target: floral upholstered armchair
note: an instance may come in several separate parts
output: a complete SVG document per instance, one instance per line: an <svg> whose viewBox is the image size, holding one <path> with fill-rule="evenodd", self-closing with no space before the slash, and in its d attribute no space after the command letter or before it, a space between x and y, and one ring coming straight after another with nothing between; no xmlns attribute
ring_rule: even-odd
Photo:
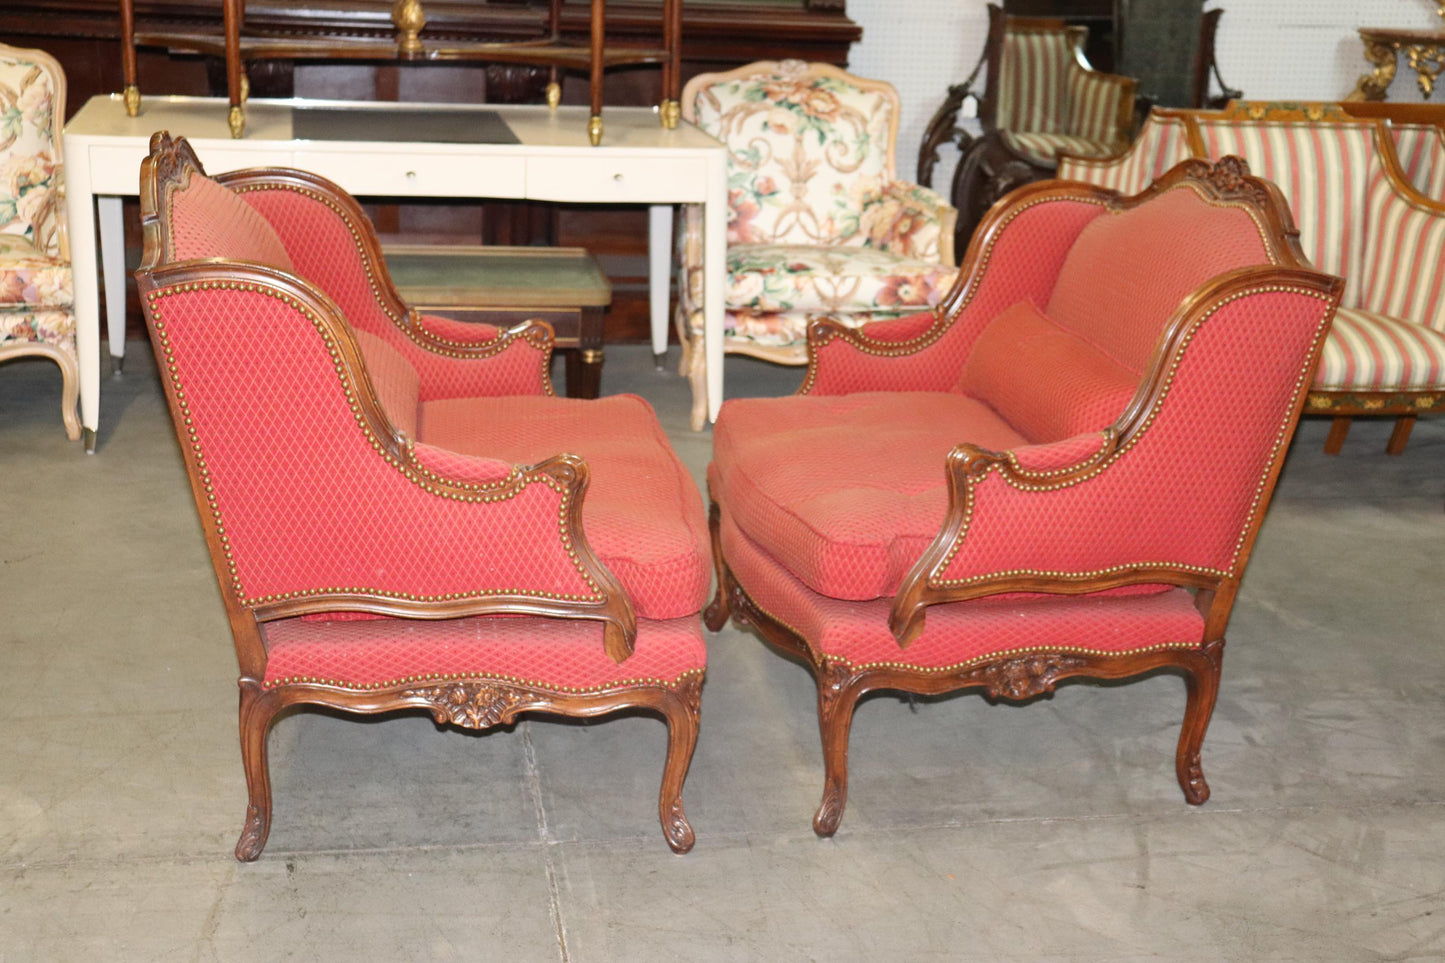
<svg viewBox="0 0 1445 963"><path fill-rule="evenodd" d="M503 330L419 315L398 300L369 221L353 198L322 177L290 169L246 169L208 179L187 142L156 133L140 176L145 259L136 277L151 339L232 630L239 665L241 751L250 799L236 855L246 861L259 856L272 823L266 739L273 718L290 705L317 705L355 714L424 709L440 723L485 730L532 712L588 717L637 708L662 714L670 731L658 807L666 840L679 853L694 843L680 794L696 740L705 657L698 618L710 580L706 526L699 494L645 401L625 394L594 400L557 398L547 377L553 331L541 320Z"/></svg>
<svg viewBox="0 0 1445 963"><path fill-rule="evenodd" d="M805 328L814 317L832 316L849 326L913 313L937 305L955 277L952 237L954 211L934 192L896 179L894 153L899 111L897 92L887 83L858 78L830 65L790 61L753 63L728 72L698 75L683 92L682 117L727 144L729 155L725 349L791 365L805 362ZM684 348L683 370L693 381L695 427L701 427L706 404L702 350L701 214L691 208L685 221L677 323Z"/></svg>
<svg viewBox="0 0 1445 963"><path fill-rule="evenodd" d="M57 60L43 52L0 45L0 360L29 355L51 358L62 372L62 418L69 439L80 439L81 429L76 409L79 388L75 330L72 309L72 279L65 225L63 174L60 136L65 110L65 77Z"/></svg>
<svg viewBox="0 0 1445 963"><path fill-rule="evenodd" d="M728 400L719 413L708 477L720 591L704 616L714 631L731 615L813 671L823 746L824 789L813 827L822 836L837 830L846 799L849 730L859 697L883 688L931 695L971 687L1014 701L1041 695L1068 677L1125 679L1169 668L1185 677L1187 697L1174 768L1187 802L1201 804L1209 795L1199 756L1219 686L1226 625L1344 284L1308 268L1278 189L1252 176L1237 157L1217 163L1188 159L1134 198L1085 184L1049 181L1024 186L988 213L961 268L960 280L937 313L850 329L822 320L809 329L810 368L800 392L790 397Z"/></svg>
<svg viewBox="0 0 1445 963"><path fill-rule="evenodd" d="M1095 71L1082 54L1088 29L1056 19L1006 15L997 4L988 4L989 33L979 67L987 65L987 83L978 108L984 135L966 144L954 175L950 199L959 211L955 247L962 251L987 208L1012 188L1053 174L1060 153L1108 157L1127 146L1134 121L1137 82L1131 78ZM963 99L972 93L971 82L953 90L928 125L930 133L950 129ZM934 148L925 140L924 153Z"/></svg>

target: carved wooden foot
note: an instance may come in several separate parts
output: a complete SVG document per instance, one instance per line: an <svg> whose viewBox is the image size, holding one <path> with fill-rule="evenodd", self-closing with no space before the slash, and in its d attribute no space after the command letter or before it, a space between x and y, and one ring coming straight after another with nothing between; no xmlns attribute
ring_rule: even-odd
<svg viewBox="0 0 1445 963"><path fill-rule="evenodd" d="M1201 749L1217 697L1221 671L1224 640L1220 639L1204 647L1194 664L1186 667L1187 700L1183 724L1176 755L1176 773L1187 802L1199 806L1210 797L1210 789L1202 772Z"/></svg>
<svg viewBox="0 0 1445 963"><path fill-rule="evenodd" d="M268 838L271 820L271 795L266 740L275 709L265 697L258 683L252 680L243 680L241 684L240 717L240 737L242 756L249 797L245 822L235 849L236 859L245 862L253 861L259 857Z"/></svg>
<svg viewBox="0 0 1445 963"><path fill-rule="evenodd" d="M833 836L840 824L846 803L847 789L847 755L852 716L857 699L862 693L854 684L852 670L841 662L827 662L817 670L820 733L822 739L825 773L823 796L813 821L814 832L821 837Z"/></svg>
<svg viewBox="0 0 1445 963"><path fill-rule="evenodd" d="M695 834L685 814L682 799L683 786L696 744L700 715L700 700L702 677L691 677L679 686L674 696L663 703L663 709L669 729L668 751L659 799L659 812L664 835L670 848L679 855L689 852L695 843Z"/></svg>
<svg viewBox="0 0 1445 963"><path fill-rule="evenodd" d="M1331 427L1324 446L1324 453L1328 455L1339 455L1352 423L1352 418L1347 416L1337 416L1332 419Z"/></svg>

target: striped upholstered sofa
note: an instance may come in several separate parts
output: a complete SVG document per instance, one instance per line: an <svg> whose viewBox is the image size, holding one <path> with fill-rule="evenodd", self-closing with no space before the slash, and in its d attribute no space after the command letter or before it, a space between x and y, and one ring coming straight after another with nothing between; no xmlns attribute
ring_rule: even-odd
<svg viewBox="0 0 1445 963"><path fill-rule="evenodd" d="M1341 102L1340 107L1352 116L1384 118L1390 122L1390 128L1402 169L1416 188L1434 200L1445 201L1445 104L1406 103L1390 101Z"/></svg>
<svg viewBox="0 0 1445 963"><path fill-rule="evenodd" d="M989 4L990 30L981 64L987 63L988 82L978 107L984 134L965 149L955 176L952 200L960 212L955 248L962 252L987 207L1015 186L1052 175L1060 154L1100 157L1115 155L1128 144L1134 121L1136 80L1093 70L1082 53L1088 30L1056 19L1006 15L996 4Z"/></svg>
<svg viewBox="0 0 1445 963"><path fill-rule="evenodd" d="M1321 270L1347 278L1347 289L1317 369L1305 412L1335 419L1324 450L1338 454L1354 416L1385 415L1398 419L1386 451L1394 455L1403 451L1417 415L1445 409L1445 195L1422 193L1403 169L1390 124L1382 119L1352 117L1332 104L1269 104L1240 102L1219 111L1155 110L1129 150L1109 159L1064 157L1058 175L1134 193L1184 157L1244 156L1255 173L1275 181L1288 199L1300 229L1303 249ZM1445 174L1425 163L1433 155L1421 149L1412 172L1426 186Z"/></svg>

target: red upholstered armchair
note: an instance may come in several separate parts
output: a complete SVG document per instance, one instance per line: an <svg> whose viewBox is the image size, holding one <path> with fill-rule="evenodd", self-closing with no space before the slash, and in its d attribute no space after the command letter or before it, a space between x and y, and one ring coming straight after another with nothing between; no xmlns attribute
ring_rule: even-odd
<svg viewBox="0 0 1445 963"><path fill-rule="evenodd" d="M534 711L589 717L637 706L662 713L670 729L659 809L667 842L680 853L693 845L680 794L695 742L705 656L697 618L710 580L701 500L646 403L633 395L586 401L555 397L547 376L552 330L539 321L506 331L416 316L396 298L368 221L352 198L324 179L299 171L262 169L207 178L186 141L156 134L141 173L146 257L137 278L151 337L234 635L241 674L240 728L250 804L236 856L254 860L266 842L271 806L265 737L278 710L301 702L361 713L421 707L442 723L485 729Z"/></svg>
<svg viewBox="0 0 1445 963"><path fill-rule="evenodd" d="M1092 186L1054 181L1025 186L990 212L973 241L950 299L937 312L851 330L823 321L809 329L810 369L801 391L788 398L731 400L719 414L709 475L719 591L705 618L715 631L731 613L810 667L816 678L826 774L815 831L834 833L845 807L848 730L857 698L876 688L933 694L972 686L1011 700L1036 696L1067 677L1126 678L1166 667L1184 673L1188 695L1176 761L1179 783L1192 804L1208 798L1199 752L1218 689L1225 625L1343 284L1306 268L1286 206L1274 186L1249 176L1242 161L1228 157L1217 165L1189 160L1132 199Z"/></svg>

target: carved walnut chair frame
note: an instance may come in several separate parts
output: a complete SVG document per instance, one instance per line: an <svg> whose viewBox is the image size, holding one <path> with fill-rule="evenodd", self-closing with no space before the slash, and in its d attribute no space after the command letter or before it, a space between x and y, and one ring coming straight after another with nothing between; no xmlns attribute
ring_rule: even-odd
<svg viewBox="0 0 1445 963"><path fill-rule="evenodd" d="M674 686L643 680L580 693L486 676L417 679L358 691L318 678L285 679L279 684L263 685L268 657L264 625L274 620L334 612L363 613L394 618L436 620L500 614L602 621L605 653L619 664L631 654L637 629L635 615L621 585L590 548L580 522L589 476L586 462L564 453L530 466L519 466L501 483L480 483L442 476L416 460L411 443L395 428L379 401L351 329L335 302L308 280L261 264L221 258L175 262L164 197L203 169L187 141L156 133L140 174L144 257L136 278L165 392L233 635L240 672L239 739L248 789L247 813L235 852L240 861L256 860L265 845L271 822L271 792L266 742L271 723L287 706L308 705L367 715L407 709L426 709L438 724L481 730L512 723L525 712L588 718L639 709L661 714L668 726L668 746L659 799L659 816L668 845L679 854L691 850L695 838L680 797L698 734L702 671L687 676ZM400 596L361 589L309 587L279 596L250 599L243 592L211 481L204 446L194 427L167 334L166 299L169 294L206 288L257 291L286 303L311 322L327 346L358 423L381 458L430 495L475 507L480 529L489 507L536 483L560 495L560 543L594 591L592 598L552 597L523 589L486 591L459 597ZM419 326L394 289L369 220L351 197L323 178L296 170L263 168L218 175L214 180L234 190L295 189L320 194L348 223L378 296L388 302L388 312L417 344L454 357L489 359L521 340L536 348L544 393L553 394L548 374L553 330L545 321L526 321L480 345L440 339Z"/></svg>
<svg viewBox="0 0 1445 963"><path fill-rule="evenodd" d="M1201 805L1211 795L1201 764L1201 749L1218 693L1226 629L1243 574L1293 435L1343 282L1310 269L1282 195L1272 183L1248 175L1245 163L1231 156L1217 164L1189 159L1134 198L1082 183L1047 181L1021 187L985 218L961 268L960 277L929 330L907 341L880 340L823 318L809 327L809 371L798 394L808 394L818 380L819 349L838 340L865 354L902 361L936 343L979 290L992 248L1016 212L1049 197L1083 199L1116 211L1138 206L1187 178L1213 202L1251 207L1274 266L1229 271L1198 288L1177 310L1158 341L1149 368L1128 408L1102 435L1101 447L1070 467L1037 471L1022 467L1009 452L990 451L969 443L960 444L947 456L948 508L941 530L905 576L891 606L889 626L902 654L922 631L928 607L1012 593L1080 595L1145 583L1192 589L1204 623L1203 641L1195 648L1165 647L1119 654L1096 654L1049 648L997 654L946 672L896 665L859 668L821 653L808 639L755 602L731 571L718 534L722 511L714 495L710 512L718 592L703 614L708 629L718 632L730 618L740 626L751 626L764 641L807 666L815 678L825 773L823 795L812 824L818 836L832 836L839 826L846 802L848 741L854 709L862 695L883 689L929 696L977 687L989 698L1022 701L1050 692L1065 679L1130 680L1164 671L1183 675L1187 700L1175 757L1176 776L1187 803ZM1277 435L1231 567L1219 572L1170 563L1123 565L1099 574L1004 571L950 582L944 574L967 532L980 485L994 472L1017 489L1040 492L1075 484L1106 471L1148 426L1162 403L1195 330L1220 306L1245 294L1270 289L1305 293L1326 303L1307 360L1295 384L1292 405Z"/></svg>

